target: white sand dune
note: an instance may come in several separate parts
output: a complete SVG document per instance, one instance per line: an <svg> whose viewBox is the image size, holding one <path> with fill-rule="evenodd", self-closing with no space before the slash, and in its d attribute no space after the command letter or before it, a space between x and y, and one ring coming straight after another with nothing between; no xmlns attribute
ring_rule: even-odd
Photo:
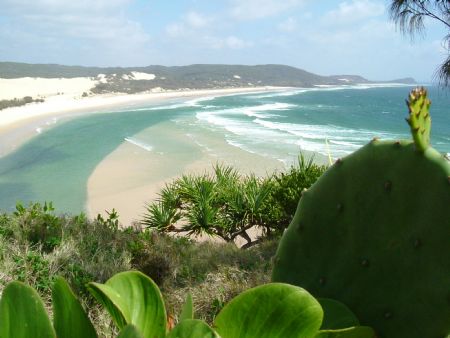
<svg viewBox="0 0 450 338"><path fill-rule="evenodd" d="M186 97L195 97L221 95L237 93L265 91L276 87L231 88L227 89L203 90L182 90L166 91L160 87L148 92L136 94L110 94L92 95L83 98L83 93L89 93L96 83L105 83L106 79L105 74L100 74L95 78L84 77L74 78L55 78L51 79L43 78L34 78L0 79L0 100L8 100L30 96L35 99L40 97L46 101L42 103L33 103L23 106L8 108L0 111L0 135L3 128L32 120L42 116L67 114L69 112L79 112L96 110L138 104L144 102L155 102ZM155 74L132 72L135 79L154 79Z"/></svg>
<svg viewBox="0 0 450 338"><path fill-rule="evenodd" d="M92 78L87 77L67 78L36 78L24 77L26 78L6 79L0 78L0 100L10 100L16 98L18 99L26 96L30 96L34 98L43 98L60 95L78 96L85 92L89 92L95 85L97 81Z"/></svg>
<svg viewBox="0 0 450 338"><path fill-rule="evenodd" d="M153 74L146 73L140 72L133 72L135 71L131 72L132 77L136 80L153 80L157 77Z"/></svg>

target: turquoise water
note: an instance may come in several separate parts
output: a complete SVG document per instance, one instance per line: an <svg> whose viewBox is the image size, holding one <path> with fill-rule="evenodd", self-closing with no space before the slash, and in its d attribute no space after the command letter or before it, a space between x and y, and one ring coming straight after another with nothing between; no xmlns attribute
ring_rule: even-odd
<svg viewBox="0 0 450 338"><path fill-rule="evenodd" d="M404 121L407 111L404 101L411 87L372 88L360 86L356 88L329 88L282 91L220 97L180 102L159 107L150 106L121 112L92 114L61 123L37 135L14 152L0 159L0 210L11 210L17 201L53 201L59 210L75 213L82 211L86 200L86 183L93 170L102 159L125 141L148 151L181 158L187 161L195 159L203 150L209 148L202 135L207 134L224 140L231 146L279 160L287 164L292 162L302 150L314 151L337 158L352 152L374 137L386 139L409 138L408 128ZM430 87L433 120L432 141L434 147L444 153L450 153L450 95ZM172 121L179 131L188 136L195 145L177 142L158 133L141 133L151 126L157 129L158 123ZM177 168L167 168L168 172L173 171Z"/></svg>
<svg viewBox="0 0 450 338"><path fill-rule="evenodd" d="M356 89L331 88L312 90L298 90L273 93L218 98L204 103L204 111L199 111L196 115L199 124L225 134L227 141L231 144L253 152L264 154L287 162L302 150L314 151L337 158L353 152L374 137L385 139L409 138L409 131L404 119L407 115L405 100L411 88L407 87L379 88L370 88L361 86ZM432 138L433 146L441 152L450 152L450 96L432 87L429 92L432 102L432 113L433 121Z"/></svg>
<svg viewBox="0 0 450 338"><path fill-rule="evenodd" d="M128 138L148 127L171 118L178 114L175 110L169 110L162 112L142 110L119 113L97 114L80 118L58 125L36 136L13 153L0 159L0 208L4 210L10 210L14 208L16 201L53 201L57 208L72 213L77 213L83 211L86 198L86 185L88 178L99 162Z"/></svg>

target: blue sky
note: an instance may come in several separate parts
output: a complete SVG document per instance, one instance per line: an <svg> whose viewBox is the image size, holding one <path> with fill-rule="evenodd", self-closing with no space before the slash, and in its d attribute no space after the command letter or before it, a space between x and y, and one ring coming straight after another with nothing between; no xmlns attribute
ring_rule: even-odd
<svg viewBox="0 0 450 338"><path fill-rule="evenodd" d="M324 75L339 74L359 74L373 80L390 79L412 76L421 81L430 81L436 68L448 55L442 44L442 39L446 33L443 26L431 21L426 22L426 34L413 40L399 33L389 20L386 9L390 1L371 0L179 0L0 0L0 61L13 61L33 63L55 63L71 65L104 66L142 66L154 64L171 65L182 65L198 63L253 64L286 64Z"/></svg>

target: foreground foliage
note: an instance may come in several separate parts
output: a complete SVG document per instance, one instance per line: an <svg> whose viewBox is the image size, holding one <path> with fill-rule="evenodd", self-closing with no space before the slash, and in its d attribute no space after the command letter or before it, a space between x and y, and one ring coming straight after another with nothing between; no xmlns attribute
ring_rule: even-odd
<svg viewBox="0 0 450 338"><path fill-rule="evenodd" d="M188 300L181 316L181 320L176 326L168 325L164 303L160 290L154 282L142 273L133 271L116 274L104 284L96 283L89 283L89 290L106 309L121 332L118 337L168 338L183 337L199 338L204 337L233 338L244 337L248 338L333 337L344 337L374 338L374 332L369 328L360 326L356 318L344 305L335 301L323 300L327 305L322 308L321 304L305 290L288 284L275 283L263 285L246 291L235 298L222 309L216 318L212 328L200 320L195 320L192 303ZM6 288L0 301L0 338L63 337L97 337L94 327L78 301L64 280L60 278L54 283L52 296L53 308L53 326L37 293L31 288L19 282L11 282ZM346 321L352 326L342 331L339 324ZM331 323L337 323L337 327L330 327Z"/></svg>
<svg viewBox="0 0 450 338"><path fill-rule="evenodd" d="M372 326L380 337L399 338L449 337L450 333L450 286L448 278L450 274L450 219L448 210L450 203L450 162L430 145L431 118L429 111L430 103L425 89L419 87L411 92L407 101L409 113L407 119L413 140L396 141L375 139L355 152L338 161L305 193L300 201L297 214L280 242L273 272L273 280L301 286L317 297L332 297L344 303L351 308L362 322Z"/></svg>
<svg viewBox="0 0 450 338"><path fill-rule="evenodd" d="M303 190L310 187L320 176L326 168L300 156L297 166L293 166L286 172L277 173L264 178L259 178L254 175L243 176L235 169L229 166L219 165L214 165L214 174L194 175L185 175L166 186L161 192L158 200L148 205L147 212L142 221L143 225L161 232L174 233L182 233L190 236L207 235L221 238L227 242L234 242L240 238L245 242L242 248L248 248L260 242L262 238L268 238L279 237L292 219Z"/></svg>
<svg viewBox="0 0 450 338"><path fill-rule="evenodd" d="M73 216L57 216L52 205L35 203L28 206L18 205L14 213L0 215L0 293L9 281L17 280L33 286L48 305L52 294L52 286L57 275L64 277L84 305L88 305L90 318L95 318L94 323L99 336L110 337L118 332L103 309L96 304L85 286L90 281L103 283L115 274L126 270L135 269L141 271L155 281L164 295L167 310L170 316L176 319L187 293L191 293L196 306L198 318L203 319L210 323L226 302L244 290L269 281L272 265L271 258L275 253L277 240L265 241L248 250L240 250L233 244L206 242L198 243L185 238L175 238L154 232L132 228L122 229L118 226L118 215L113 211L105 218L100 217L94 220L89 220L83 215Z"/></svg>

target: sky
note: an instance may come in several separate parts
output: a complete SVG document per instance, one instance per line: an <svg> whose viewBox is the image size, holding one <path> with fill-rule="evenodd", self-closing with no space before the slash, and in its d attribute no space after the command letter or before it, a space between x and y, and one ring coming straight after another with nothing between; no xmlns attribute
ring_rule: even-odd
<svg viewBox="0 0 450 338"><path fill-rule="evenodd" d="M284 64L297 67L320 75L357 74L372 80L385 80L413 76L417 81L426 82L432 81L435 70L448 54L441 39L448 33L442 24L430 20L426 22L426 33L412 40L399 31L390 20L387 11L389 0L181 0L0 0L0 61L9 61L33 63L55 63L69 65L100 66L142 66L159 64L169 66L203 63L240 64Z"/></svg>

